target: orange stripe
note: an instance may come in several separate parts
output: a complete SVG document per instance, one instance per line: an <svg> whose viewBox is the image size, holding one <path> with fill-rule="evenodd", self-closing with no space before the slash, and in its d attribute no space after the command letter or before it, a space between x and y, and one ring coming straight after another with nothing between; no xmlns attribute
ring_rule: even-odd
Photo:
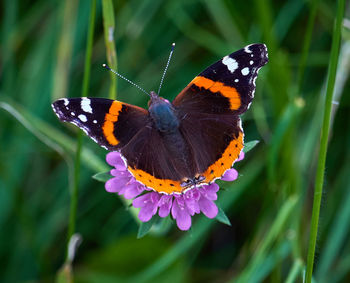
<svg viewBox="0 0 350 283"><path fill-rule="evenodd" d="M163 193L169 194L176 193L181 193L185 188L181 186L180 182L179 181L175 181L168 179L159 179L144 171L139 169L134 169L129 166L128 169L130 173L134 176L136 180L140 182L146 186L151 188L158 192Z"/></svg>
<svg viewBox="0 0 350 283"><path fill-rule="evenodd" d="M209 167L203 174L205 178L204 183L208 183L212 181L217 178L219 178L224 174L227 169L230 169L233 163L238 157L243 147L243 132L240 132L239 136L235 139L233 139L225 150L220 159L219 159L211 165Z"/></svg>
<svg viewBox="0 0 350 283"><path fill-rule="evenodd" d="M200 76L196 76L192 81L192 83L196 85L198 87L202 87L214 93L220 92L221 94L229 99L230 105L230 109L233 110L238 110L241 105L241 101L240 96L236 89L233 87L227 86L220 82L216 82L207 78Z"/></svg>
<svg viewBox="0 0 350 283"><path fill-rule="evenodd" d="M232 140L225 150L220 159L216 161L202 174L205 178L201 183L211 183L214 179L219 178L224 174L227 169L230 169L233 163L238 157L243 147L243 132L240 132L239 136L235 139ZM128 169L130 173L134 176L136 180L160 193L172 194L173 193L181 193L188 188L181 186L181 182L168 179L159 179L144 171L139 169L134 169L129 166Z"/></svg>
<svg viewBox="0 0 350 283"><path fill-rule="evenodd" d="M105 121L102 127L103 133L108 142L112 145L116 146L119 142L116 138L114 134L114 123L118 121L118 116L122 108L122 103L117 101L113 101L109 109L109 114L108 112L105 116Z"/></svg>

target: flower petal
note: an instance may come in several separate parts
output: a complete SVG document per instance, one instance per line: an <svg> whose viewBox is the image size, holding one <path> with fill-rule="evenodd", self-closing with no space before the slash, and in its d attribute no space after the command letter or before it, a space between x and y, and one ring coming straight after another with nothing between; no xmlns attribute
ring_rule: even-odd
<svg viewBox="0 0 350 283"><path fill-rule="evenodd" d="M159 209L158 213L160 217L165 217L169 215L172 205L173 196L169 195L162 195L159 201L158 206L159 204Z"/></svg>
<svg viewBox="0 0 350 283"><path fill-rule="evenodd" d="M152 217L152 216L156 214L158 206L159 199L160 197L158 193L152 192L151 192L137 198L133 201L133 205L136 207L141 207L141 208L138 215L139 219L143 222L145 222L149 221ZM141 201L135 205L135 201L137 201L137 200Z"/></svg>
<svg viewBox="0 0 350 283"><path fill-rule="evenodd" d="M111 175L117 177L127 177L131 178L135 179L134 178L131 173L127 170L122 171L120 170L112 169L110 172Z"/></svg>
<svg viewBox="0 0 350 283"><path fill-rule="evenodd" d="M215 193L219 191L220 188L218 184L214 183L213 183L209 185L206 185L204 188L206 191L207 192Z"/></svg>
<svg viewBox="0 0 350 283"><path fill-rule="evenodd" d="M179 211L185 209L185 203L183 198L182 195L174 195L174 199L171 212L174 219L176 219Z"/></svg>
<svg viewBox="0 0 350 283"><path fill-rule="evenodd" d="M144 194L134 199L132 205L137 208L140 208L146 205L147 201L148 202L150 197L148 193L147 193L145 194Z"/></svg>
<svg viewBox="0 0 350 283"><path fill-rule="evenodd" d="M141 185L134 181L132 182L131 182L127 185L125 187L124 197L127 199L131 199L137 196L143 192L143 189Z"/></svg>
<svg viewBox="0 0 350 283"><path fill-rule="evenodd" d="M109 152L106 156L106 160L109 165L116 167L116 169L121 170L126 170L126 167L124 162L122 158L121 157L120 153L116 151L112 152Z"/></svg>
<svg viewBox="0 0 350 283"><path fill-rule="evenodd" d="M201 196L206 198L210 200L217 200L217 192L219 188L219 187L216 183L210 185L202 187L200 190ZM214 185L216 186L213 186Z"/></svg>
<svg viewBox="0 0 350 283"><path fill-rule="evenodd" d="M128 177L123 177L119 178L115 177L110 179L105 183L105 188L107 192L116 193L116 192L120 192L123 188L130 180L130 178Z"/></svg>
<svg viewBox="0 0 350 283"><path fill-rule="evenodd" d="M144 206L146 207L142 207L139 212L138 217L142 222L147 222L156 214L157 210L157 206Z"/></svg>
<svg viewBox="0 0 350 283"><path fill-rule="evenodd" d="M233 181L237 179L238 178L238 174L237 170L236 170L232 168L233 169L228 169L221 178L221 180L226 181Z"/></svg>
<svg viewBox="0 0 350 283"><path fill-rule="evenodd" d="M218 212L218 209L214 202L204 197L201 197L198 203L199 203L200 210L201 210L206 217L211 218L215 218Z"/></svg>
<svg viewBox="0 0 350 283"><path fill-rule="evenodd" d="M181 198L176 198L174 201L172 209L172 214L173 216L176 220L177 225L179 229L184 231L188 230L191 226L191 217L186 208L184 205L183 201L181 201Z"/></svg>
<svg viewBox="0 0 350 283"><path fill-rule="evenodd" d="M244 150L242 150L239 156L238 155L238 159L234 162L238 162L244 159L245 155L246 154L242 151Z"/></svg>
<svg viewBox="0 0 350 283"><path fill-rule="evenodd" d="M190 229L192 223L191 222L191 217L188 213L182 212L184 213L180 213L178 217L176 218L176 222L179 229L185 231Z"/></svg>
<svg viewBox="0 0 350 283"><path fill-rule="evenodd" d="M200 200L201 195L198 189L194 188L185 193L183 196L184 201L188 210L189 214L192 216L197 213L200 213L200 209L198 203L199 198Z"/></svg>

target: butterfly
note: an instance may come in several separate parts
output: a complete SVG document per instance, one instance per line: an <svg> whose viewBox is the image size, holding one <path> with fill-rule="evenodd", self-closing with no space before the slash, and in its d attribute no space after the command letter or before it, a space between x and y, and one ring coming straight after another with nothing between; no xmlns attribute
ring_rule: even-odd
<svg viewBox="0 0 350 283"><path fill-rule="evenodd" d="M249 107L254 97L258 72L268 61L268 55L266 45L262 44L251 44L223 58L210 66L193 79L178 95L171 103L154 92L150 92L149 110L119 101L100 98L65 98L59 99L52 104L53 110L61 121L72 123L81 129L98 144L108 150L120 152L129 172L133 175L138 182L158 192L167 194L182 193L193 187L212 183L233 166L244 146L244 136L240 117Z"/></svg>

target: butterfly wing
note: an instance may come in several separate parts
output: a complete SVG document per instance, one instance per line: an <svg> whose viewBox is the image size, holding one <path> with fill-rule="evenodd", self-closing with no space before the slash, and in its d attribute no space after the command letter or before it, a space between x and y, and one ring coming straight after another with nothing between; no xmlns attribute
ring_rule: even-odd
<svg viewBox="0 0 350 283"><path fill-rule="evenodd" d="M187 167L183 153L186 149L180 150L185 145L178 132L170 136L163 136L153 125L147 110L131 105L117 101L107 99L95 98L63 98L56 101L52 104L53 110L61 121L72 123L80 128L91 138L101 146L112 151L118 150L127 162L128 170L134 175L135 179L143 184L160 192L169 193L176 192L180 193L184 189L181 185L181 180L187 173Z"/></svg>
<svg viewBox="0 0 350 283"><path fill-rule="evenodd" d="M231 168L234 162L238 157L243 147L243 132L239 115L245 112L249 107L253 99L255 90L255 82L259 69L268 62L267 47L263 44L252 44L223 58L206 69L193 79L187 87L174 99L173 104L177 111L181 121L180 130L190 147L193 155L193 162L198 173L205 177L204 183L209 183L222 176L227 169Z"/></svg>
<svg viewBox="0 0 350 283"><path fill-rule="evenodd" d="M242 114L248 109L250 104L253 99L256 86L255 83L259 69L268 62L267 47L263 44L252 44L225 57L210 66L193 79L189 84L173 101L173 105L185 111L194 111L207 114L211 113L216 114Z"/></svg>
<svg viewBox="0 0 350 283"><path fill-rule="evenodd" d="M175 193L180 193L185 189L182 185L185 179L190 177L194 172L191 173L190 168L194 168L187 163L191 160L187 147L183 138L179 132L165 135L153 127L145 127L125 146L120 151L127 161L128 165L128 170L132 173L136 180L148 187L153 189L159 192L168 194Z"/></svg>
<svg viewBox="0 0 350 283"><path fill-rule="evenodd" d="M149 123L148 111L142 108L113 100L98 98L87 98L63 98L56 101L52 104L53 110L61 121L72 123L80 128L92 139L101 146L111 151L118 150L124 146L142 129Z"/></svg>

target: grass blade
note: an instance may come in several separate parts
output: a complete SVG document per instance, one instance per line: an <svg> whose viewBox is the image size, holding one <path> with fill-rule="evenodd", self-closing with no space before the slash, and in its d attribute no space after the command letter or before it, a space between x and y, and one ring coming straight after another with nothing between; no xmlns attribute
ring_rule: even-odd
<svg viewBox="0 0 350 283"><path fill-rule="evenodd" d="M281 208L277 215L277 217L272 226L270 230L258 248L255 254L251 257L252 259L251 261L239 277L232 280L231 282L250 282L251 277L259 270L259 265L262 263L268 252L268 250L276 240L281 233L281 232L297 203L297 199L294 195L286 200L284 204Z"/></svg>
<svg viewBox="0 0 350 283"><path fill-rule="evenodd" d="M104 34L106 49L107 56L107 60L109 67L117 71L117 58L115 44L114 34L115 30L114 11L113 2L110 0L102 0L103 23L104 27ZM111 83L109 94L109 99L116 99L117 95L117 77L110 71Z"/></svg>
<svg viewBox="0 0 350 283"><path fill-rule="evenodd" d="M303 42L302 53L299 66L298 73L298 87L299 91L301 90L304 77L306 62L309 52L312 37L312 33L315 21L316 14L319 2L319 0L312 0L311 4L311 8L310 15L308 18L308 22L307 24L305 38Z"/></svg>
<svg viewBox="0 0 350 283"><path fill-rule="evenodd" d="M300 276L300 280L302 277L303 264L302 261L300 259L296 259L298 260L295 260L293 265L289 273L285 282L287 283L291 283L295 282L299 274Z"/></svg>
<svg viewBox="0 0 350 283"><path fill-rule="evenodd" d="M321 137L320 149L315 183L314 196L309 242L307 259L306 278L306 282L310 283L312 279L313 267L315 254L315 250L317 238L318 226L320 209L323 187L325 166L326 160L328 140L332 105L332 101L334 89L337 68L340 44L342 23L345 5L345 0L339 0L337 3L337 12L333 36L332 43L331 56L329 66L328 81L327 85L326 98L324 109L324 116Z"/></svg>
<svg viewBox="0 0 350 283"><path fill-rule="evenodd" d="M57 61L54 77L54 84L52 94L52 101L56 100L62 97L66 97L68 93L69 68L70 67L73 45L74 40L75 22L77 12L78 2L77 0L68 1L68 0L63 3L64 8L63 14L61 34L58 48Z"/></svg>

